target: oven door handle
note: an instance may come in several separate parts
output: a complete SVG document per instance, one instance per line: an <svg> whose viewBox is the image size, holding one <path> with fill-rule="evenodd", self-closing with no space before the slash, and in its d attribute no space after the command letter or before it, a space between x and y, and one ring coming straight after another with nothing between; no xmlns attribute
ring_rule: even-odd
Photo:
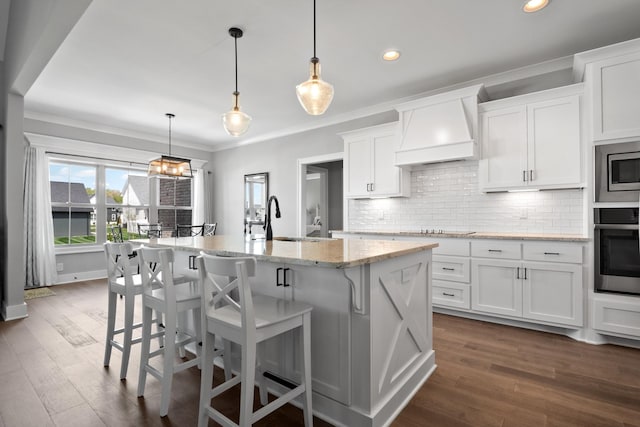
<svg viewBox="0 0 640 427"><path fill-rule="evenodd" d="M595 229L616 230L639 230L640 224L640 222L638 225L632 224L595 224L594 227Z"/></svg>

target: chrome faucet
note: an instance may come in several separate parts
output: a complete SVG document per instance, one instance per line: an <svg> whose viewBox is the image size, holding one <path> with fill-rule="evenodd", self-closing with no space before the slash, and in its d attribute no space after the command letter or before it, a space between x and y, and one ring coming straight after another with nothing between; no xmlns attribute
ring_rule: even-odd
<svg viewBox="0 0 640 427"><path fill-rule="evenodd" d="M276 210L275 215L276 218L280 218L281 216L278 199L275 195L269 197L267 205L267 209L265 225L263 227L266 231L266 240L273 240L273 235L271 225L271 205L272 201L275 201Z"/></svg>

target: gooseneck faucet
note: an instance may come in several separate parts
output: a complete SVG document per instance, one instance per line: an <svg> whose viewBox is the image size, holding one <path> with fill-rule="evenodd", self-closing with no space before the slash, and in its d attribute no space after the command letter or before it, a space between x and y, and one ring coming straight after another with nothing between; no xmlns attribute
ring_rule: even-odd
<svg viewBox="0 0 640 427"><path fill-rule="evenodd" d="M271 195L268 200L267 207L266 219L264 227L262 228L266 230L266 240L273 240L273 235L271 225L271 205L272 201L275 201L275 210L276 208L275 217L280 218L281 216L278 199L275 195Z"/></svg>

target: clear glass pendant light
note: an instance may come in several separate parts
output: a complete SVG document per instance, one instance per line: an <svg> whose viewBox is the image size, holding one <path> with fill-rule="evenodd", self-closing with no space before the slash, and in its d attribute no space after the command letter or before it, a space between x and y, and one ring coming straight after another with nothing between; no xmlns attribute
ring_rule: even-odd
<svg viewBox="0 0 640 427"><path fill-rule="evenodd" d="M229 34L234 38L235 50L235 90L233 93L233 106L231 110L222 115L222 119L224 128L229 135L236 137L240 136L246 132L250 126L251 118L250 116L240 110L239 103L238 81L237 50L237 39L243 36L243 30L233 27L229 29Z"/></svg>
<svg viewBox="0 0 640 427"><path fill-rule="evenodd" d="M331 103L333 98L334 92L333 86L329 83L322 80L320 76L321 67L318 59L316 55L316 2L313 0L313 21L314 43L314 54L310 62L310 78L306 81L296 86L296 91L299 102L308 114L315 115L319 115L323 114Z"/></svg>

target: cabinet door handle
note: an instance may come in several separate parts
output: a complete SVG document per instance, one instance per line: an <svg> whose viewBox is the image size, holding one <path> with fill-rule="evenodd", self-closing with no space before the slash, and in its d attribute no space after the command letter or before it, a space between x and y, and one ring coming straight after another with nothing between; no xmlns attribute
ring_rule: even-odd
<svg viewBox="0 0 640 427"><path fill-rule="evenodd" d="M544 252L544 255L553 255L558 256L561 254L558 252Z"/></svg>
<svg viewBox="0 0 640 427"><path fill-rule="evenodd" d="M534 180L533 175L533 170L529 170L529 181L533 181Z"/></svg>
<svg viewBox="0 0 640 427"><path fill-rule="evenodd" d="M529 279L527 277L527 268L524 268L524 280L525 280Z"/></svg>
<svg viewBox="0 0 640 427"><path fill-rule="evenodd" d="M516 279L521 279L520 274L520 267L517 267Z"/></svg>
<svg viewBox="0 0 640 427"><path fill-rule="evenodd" d="M503 250L489 249L488 248L488 252L501 253L502 251Z"/></svg>
<svg viewBox="0 0 640 427"><path fill-rule="evenodd" d="M443 297L444 296L448 296L453 297L456 295L450 293L442 292Z"/></svg>
<svg viewBox="0 0 640 427"><path fill-rule="evenodd" d="M277 286L281 286L283 285L280 281L280 272L284 269L282 268L277 268L276 271L276 284Z"/></svg>
<svg viewBox="0 0 640 427"><path fill-rule="evenodd" d="M283 286L285 287L289 287L290 285L287 280L287 272L291 269L289 268L284 268L283 273L283 278L284 278L283 282Z"/></svg>
<svg viewBox="0 0 640 427"><path fill-rule="evenodd" d="M523 170L523 182L526 182L527 180L527 174L526 170Z"/></svg>
<svg viewBox="0 0 640 427"><path fill-rule="evenodd" d="M454 268L442 267L442 270L449 271L455 271L455 269Z"/></svg>
<svg viewBox="0 0 640 427"><path fill-rule="evenodd" d="M374 190L374 183L369 184L371 185L371 192L375 191Z"/></svg>

